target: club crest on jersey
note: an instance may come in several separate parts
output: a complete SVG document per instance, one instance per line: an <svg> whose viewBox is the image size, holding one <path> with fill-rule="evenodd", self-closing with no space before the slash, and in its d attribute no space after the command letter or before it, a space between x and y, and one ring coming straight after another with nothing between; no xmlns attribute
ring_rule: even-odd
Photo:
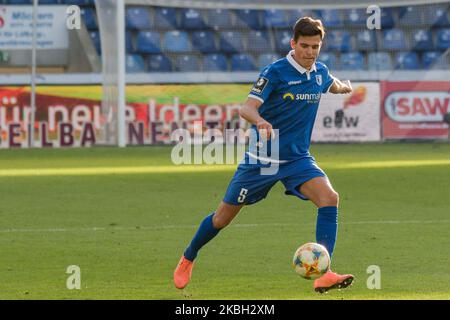
<svg viewBox="0 0 450 320"><path fill-rule="evenodd" d="M316 75L316 82L320 87L322 84L322 75L318 74L320 75Z"/></svg>
<svg viewBox="0 0 450 320"><path fill-rule="evenodd" d="M251 91L252 91L259 94L263 91L269 81L267 78L261 77L257 80L257 81L253 87Z"/></svg>

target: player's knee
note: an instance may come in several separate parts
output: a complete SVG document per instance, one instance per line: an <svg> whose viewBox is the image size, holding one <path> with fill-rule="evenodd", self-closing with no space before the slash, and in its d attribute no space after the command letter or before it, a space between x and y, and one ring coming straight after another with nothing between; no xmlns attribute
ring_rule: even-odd
<svg viewBox="0 0 450 320"><path fill-rule="evenodd" d="M214 228L219 229L221 229L225 227L230 223L232 219L231 219L227 217L222 216L224 215L219 215L215 214L213 218L213 224Z"/></svg>
<svg viewBox="0 0 450 320"><path fill-rule="evenodd" d="M339 195L336 191L332 190L331 190L325 194L320 198L320 202L319 207L328 206L338 206L339 202Z"/></svg>

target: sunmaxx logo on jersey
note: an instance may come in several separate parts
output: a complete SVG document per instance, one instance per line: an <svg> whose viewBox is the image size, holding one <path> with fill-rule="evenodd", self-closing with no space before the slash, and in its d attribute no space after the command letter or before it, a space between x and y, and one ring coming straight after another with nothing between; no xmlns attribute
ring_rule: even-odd
<svg viewBox="0 0 450 320"><path fill-rule="evenodd" d="M450 93L443 91L417 91L413 92L407 91L397 91L389 94L386 98L384 104L384 108L389 118L398 122L440 122L443 120L443 116L450 111Z"/></svg>
<svg viewBox="0 0 450 320"><path fill-rule="evenodd" d="M298 100L306 101L308 103L317 103L319 102L321 97L321 93L299 93L294 95L293 93L288 92L283 95L283 99Z"/></svg>

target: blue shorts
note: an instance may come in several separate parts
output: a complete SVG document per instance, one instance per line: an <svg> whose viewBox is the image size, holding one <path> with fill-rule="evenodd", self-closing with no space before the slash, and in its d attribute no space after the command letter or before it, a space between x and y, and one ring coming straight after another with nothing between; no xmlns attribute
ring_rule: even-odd
<svg viewBox="0 0 450 320"><path fill-rule="evenodd" d="M285 163L278 164L278 172L273 175L261 175L261 167L269 167L269 165L257 164L250 164L243 162L239 165L229 185L223 200L226 203L234 205L248 205L253 204L265 198L272 187L279 181L283 183L286 189L285 194L296 196L303 200L309 200L299 192L299 187L304 183L316 177L327 177L322 169L317 166L315 160L311 155L303 158Z"/></svg>

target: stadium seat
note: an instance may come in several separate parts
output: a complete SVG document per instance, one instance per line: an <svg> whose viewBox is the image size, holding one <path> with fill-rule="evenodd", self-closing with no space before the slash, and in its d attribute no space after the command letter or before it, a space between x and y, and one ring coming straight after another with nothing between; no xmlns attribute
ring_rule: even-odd
<svg viewBox="0 0 450 320"><path fill-rule="evenodd" d="M259 16L259 11L257 10L253 10L245 9L243 10L235 10L235 21L234 26L240 28L260 29L261 27Z"/></svg>
<svg viewBox="0 0 450 320"><path fill-rule="evenodd" d="M380 16L381 27L382 29L386 29L393 28L395 25L393 10L392 8L381 8L381 18Z"/></svg>
<svg viewBox="0 0 450 320"><path fill-rule="evenodd" d="M447 15L447 11L448 5L447 6L443 5L427 5L424 9L424 21L428 24L433 27L444 27L450 25L449 20Z"/></svg>
<svg viewBox="0 0 450 320"><path fill-rule="evenodd" d="M344 18L343 18L345 26L350 26L359 27L366 26L366 21L368 16L365 9L346 9L348 10L344 10Z"/></svg>
<svg viewBox="0 0 450 320"><path fill-rule="evenodd" d="M125 35L126 47L126 52L128 53L135 52L133 44L133 33L127 30Z"/></svg>
<svg viewBox="0 0 450 320"><path fill-rule="evenodd" d="M138 53L161 53L161 44L160 46L161 38L160 33L155 31L141 31L137 33L136 41L137 49Z"/></svg>
<svg viewBox="0 0 450 320"><path fill-rule="evenodd" d="M32 0L10 0L6 2L6 4L19 5L27 5L32 4Z"/></svg>
<svg viewBox="0 0 450 320"><path fill-rule="evenodd" d="M321 52L319 56L318 61L323 62L329 69L331 71L336 70L340 70L337 68L339 68L336 55L333 53L325 52Z"/></svg>
<svg viewBox="0 0 450 320"><path fill-rule="evenodd" d="M228 69L227 62L227 58L222 54L207 54L209 55L204 55L203 60L203 71L227 71Z"/></svg>
<svg viewBox="0 0 450 320"><path fill-rule="evenodd" d="M399 7L398 10L398 25L401 26L418 26L422 25L423 21L422 20L422 12L423 8L422 7L414 6L405 6L403 7Z"/></svg>
<svg viewBox="0 0 450 320"><path fill-rule="evenodd" d="M126 57L126 72L129 73L135 73L144 72L146 71L145 66L144 60L141 55L137 54L128 54Z"/></svg>
<svg viewBox="0 0 450 320"><path fill-rule="evenodd" d="M341 18L341 10L335 9L323 9L317 11L319 16L323 23L326 29L327 28L333 28L342 27L343 23L342 19Z"/></svg>
<svg viewBox="0 0 450 320"><path fill-rule="evenodd" d="M263 14L263 24L265 28L284 28L289 27L289 25L287 19L286 11L282 10L272 9L270 10L265 10Z"/></svg>
<svg viewBox="0 0 450 320"><path fill-rule="evenodd" d="M365 51L373 51L377 49L376 35L374 31L365 29L357 32L356 37L356 50Z"/></svg>
<svg viewBox="0 0 450 320"><path fill-rule="evenodd" d="M150 18L150 14L147 7L130 7L126 9L126 25L127 29L136 29L140 30L147 29L151 28Z"/></svg>
<svg viewBox="0 0 450 320"><path fill-rule="evenodd" d="M49 5L54 4L58 4L62 3L58 0L39 0L39 5L46 5L51 4Z"/></svg>
<svg viewBox="0 0 450 320"><path fill-rule="evenodd" d="M184 9L182 10L181 11L181 18L180 25L182 29L186 29L190 30L195 29L202 29L206 27L202 13L200 10L192 9Z"/></svg>
<svg viewBox="0 0 450 320"><path fill-rule="evenodd" d="M450 28L442 28L437 31L437 35L436 48L439 50L446 50L450 48Z"/></svg>
<svg viewBox="0 0 450 320"><path fill-rule="evenodd" d="M231 71L252 71L256 70L256 68L253 57L249 55L245 54L233 54L231 58Z"/></svg>
<svg viewBox="0 0 450 320"><path fill-rule="evenodd" d="M209 53L218 52L217 44L216 43L214 33L211 31L194 31L191 36L193 49L194 50L196 50L202 53Z"/></svg>
<svg viewBox="0 0 450 320"><path fill-rule="evenodd" d="M172 64L169 58L166 56L159 54L157 55L151 55L148 57L148 61L149 71L154 72L171 72L172 70Z"/></svg>
<svg viewBox="0 0 450 320"><path fill-rule="evenodd" d="M187 55L189 54L185 55L177 56L174 60L175 71L184 72L196 72L200 71L200 66L199 59L197 56L193 55Z"/></svg>
<svg viewBox="0 0 450 320"><path fill-rule="evenodd" d="M169 52L176 52L178 53L183 52L187 52L191 51L191 48L188 34L186 33L188 32L175 30L176 31L168 31L164 33L163 40L163 48L167 50Z"/></svg>
<svg viewBox="0 0 450 320"><path fill-rule="evenodd" d="M101 54L101 47L100 36L99 31L91 31L89 34L93 43L94 47L95 47L98 54Z"/></svg>
<svg viewBox="0 0 450 320"><path fill-rule="evenodd" d="M445 62L445 56L441 53L443 52L435 51L427 51L429 52L424 52L422 58L422 64L424 69L433 69L431 68L447 69L449 68L449 64Z"/></svg>
<svg viewBox="0 0 450 320"><path fill-rule="evenodd" d="M176 17L176 9L174 8L166 8L156 7L155 12L155 27L159 29L174 29L178 28L178 25Z"/></svg>
<svg viewBox="0 0 450 320"><path fill-rule="evenodd" d="M412 39L413 45L412 43L412 48L417 51L430 50L430 51L434 49L432 35L431 31L423 29L418 29L413 32Z"/></svg>
<svg viewBox="0 0 450 320"><path fill-rule="evenodd" d="M394 68L396 69L407 70L415 70L420 69L420 64L419 59L416 52L397 52L395 56L395 64Z"/></svg>
<svg viewBox="0 0 450 320"><path fill-rule="evenodd" d="M88 5L92 5L94 4L93 1L89 0L62 0L61 2L65 4L74 5L81 5L79 6ZM40 0L39 2L41 2Z"/></svg>
<svg viewBox="0 0 450 320"><path fill-rule="evenodd" d="M83 7L80 10L80 14L83 19L87 29L90 30L98 29L97 21L96 18L96 14L94 10L95 9Z"/></svg>
<svg viewBox="0 0 450 320"><path fill-rule="evenodd" d="M406 50L407 48L407 43L405 34L403 30L395 28L387 30L383 30L383 37L382 41L381 46L383 50Z"/></svg>
<svg viewBox="0 0 450 320"><path fill-rule="evenodd" d="M262 69L268 65L281 58L280 57L278 54L271 53L260 54L257 60L257 69L261 70Z"/></svg>
<svg viewBox="0 0 450 320"><path fill-rule="evenodd" d="M265 52L269 52L273 51L273 47L272 47L268 32L264 31L250 31L248 35L247 48L248 51L260 53Z"/></svg>
<svg viewBox="0 0 450 320"><path fill-rule="evenodd" d="M277 51L284 55L291 50L290 43L290 41L292 37L292 31L288 30L279 30L275 32L275 38L274 36L275 42L275 46Z"/></svg>
<svg viewBox="0 0 450 320"><path fill-rule="evenodd" d="M220 34L220 50L224 53L232 53L243 52L244 50L243 36L241 32L237 31L227 31Z"/></svg>
<svg viewBox="0 0 450 320"><path fill-rule="evenodd" d="M224 29L228 28L232 25L231 18L231 14L229 10L225 9L214 9L210 10L207 10L207 11L208 22L207 23L209 27L215 30Z"/></svg>
<svg viewBox="0 0 450 320"><path fill-rule="evenodd" d="M285 28L290 28L292 31L292 28L298 19L302 17L308 16L314 18L314 19L319 18L319 14L315 11L304 9L298 9L294 10L290 10L287 12L288 18L288 24Z"/></svg>
<svg viewBox="0 0 450 320"><path fill-rule="evenodd" d="M333 30L328 33L326 41L326 49L329 50L334 51L347 52L351 50L352 49L351 42L351 37L350 33L346 31L337 30Z"/></svg>
<svg viewBox="0 0 450 320"><path fill-rule="evenodd" d="M368 55L368 69L371 70L392 70L392 59L389 53L385 52L370 52Z"/></svg>
<svg viewBox="0 0 450 320"><path fill-rule="evenodd" d="M359 52L349 52L347 53L343 53L341 56L340 62L341 70L362 70L366 69L364 55Z"/></svg>

